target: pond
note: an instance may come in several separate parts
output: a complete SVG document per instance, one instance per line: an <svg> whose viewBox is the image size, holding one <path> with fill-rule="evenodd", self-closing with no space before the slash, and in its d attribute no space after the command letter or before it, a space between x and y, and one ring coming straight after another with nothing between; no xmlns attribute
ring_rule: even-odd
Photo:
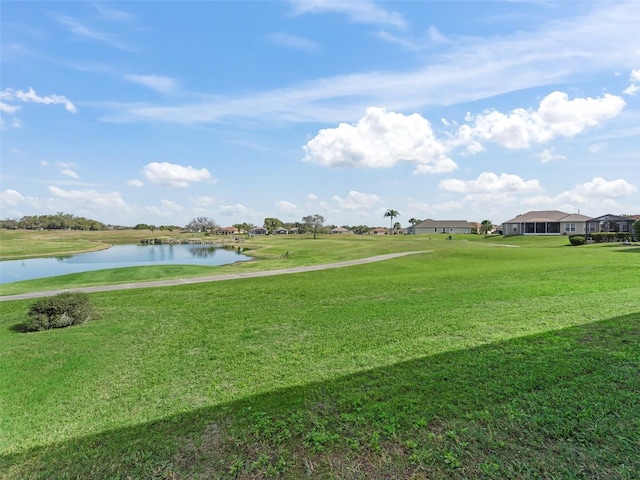
<svg viewBox="0 0 640 480"><path fill-rule="evenodd" d="M242 255L241 250L223 248L210 245L117 245L104 250L73 255L48 258L37 258L20 260L0 261L0 284L46 277L105 269L139 266L162 265L172 264L214 266L227 265L242 261L252 260L250 256Z"/></svg>

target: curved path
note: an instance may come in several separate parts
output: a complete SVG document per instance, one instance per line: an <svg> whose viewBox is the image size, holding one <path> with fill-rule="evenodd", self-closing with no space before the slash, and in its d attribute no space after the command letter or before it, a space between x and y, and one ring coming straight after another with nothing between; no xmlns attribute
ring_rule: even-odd
<svg viewBox="0 0 640 480"><path fill-rule="evenodd" d="M36 292L30 292L22 294L0 296L0 301L29 299L50 296L65 292L82 292L89 293L131 289L159 287L190 284L258 277L316 271L328 269L345 267L381 261L415 254L428 253L428 251L410 251L381 255L360 259L326 264L296 267L273 270L227 274L181 279L173 279L133 283L95 286Z"/></svg>

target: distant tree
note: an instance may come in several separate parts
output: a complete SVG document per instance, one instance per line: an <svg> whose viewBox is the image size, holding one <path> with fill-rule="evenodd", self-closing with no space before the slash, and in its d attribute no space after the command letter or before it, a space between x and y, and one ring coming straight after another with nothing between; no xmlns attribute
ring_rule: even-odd
<svg viewBox="0 0 640 480"><path fill-rule="evenodd" d="M240 231L247 233L257 227L253 224L244 222L246 223L237 223L232 226L236 228Z"/></svg>
<svg viewBox="0 0 640 480"><path fill-rule="evenodd" d="M486 234L493 229L493 225L491 221L489 220L483 220L481 223L480 229L480 233L482 234Z"/></svg>
<svg viewBox="0 0 640 480"><path fill-rule="evenodd" d="M368 233L370 231L370 227L366 225L359 225L354 227L353 226L352 231L356 234L363 235Z"/></svg>
<svg viewBox="0 0 640 480"><path fill-rule="evenodd" d="M276 218L270 217L264 219L263 227L268 230L269 234L273 234L275 230L281 227L283 227L283 222L280 220Z"/></svg>
<svg viewBox="0 0 640 480"><path fill-rule="evenodd" d="M186 228L193 232L204 233L209 232L213 230L218 227L216 223L212 218L206 217L197 217L192 220L187 224Z"/></svg>
<svg viewBox="0 0 640 480"><path fill-rule="evenodd" d="M633 232L635 241L640 241L640 220L637 220L633 223L632 228Z"/></svg>
<svg viewBox="0 0 640 480"><path fill-rule="evenodd" d="M310 231L313 232L314 237L312 238L316 239L318 233L322 233L325 220L324 216L317 214L313 214L315 215L310 215L302 218L302 221L306 228L306 231Z"/></svg>
<svg viewBox="0 0 640 480"><path fill-rule="evenodd" d="M401 223L399 222L397 222L393 224L394 234L398 232L401 228Z"/></svg>
<svg viewBox="0 0 640 480"><path fill-rule="evenodd" d="M388 209L384 214L385 219L387 217L391 218L390 219L390 225L392 229L393 227L393 222L394 218L396 218L401 215L400 214L397 210L392 209Z"/></svg>
<svg viewBox="0 0 640 480"><path fill-rule="evenodd" d="M410 220L409 218L409 223L413 226L414 226L422 222L422 221L413 217Z"/></svg>

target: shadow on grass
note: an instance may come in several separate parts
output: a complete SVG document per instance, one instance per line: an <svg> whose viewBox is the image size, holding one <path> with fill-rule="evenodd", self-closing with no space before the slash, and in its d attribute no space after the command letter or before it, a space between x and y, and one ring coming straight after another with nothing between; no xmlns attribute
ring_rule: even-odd
<svg viewBox="0 0 640 480"><path fill-rule="evenodd" d="M322 382L267 393L220 406L200 409L164 419L2 457L0 468L8 478L364 478L640 478L640 312L605 321L424 358Z"/></svg>
<svg viewBox="0 0 640 480"><path fill-rule="evenodd" d="M632 246L623 246L626 248L621 248L618 250L619 252L628 253L633 253L637 254L640 253L640 247L634 245Z"/></svg>
<svg viewBox="0 0 640 480"><path fill-rule="evenodd" d="M28 325L25 323L19 323L14 325L13 325L8 329L11 331L17 333L27 333L29 332Z"/></svg>

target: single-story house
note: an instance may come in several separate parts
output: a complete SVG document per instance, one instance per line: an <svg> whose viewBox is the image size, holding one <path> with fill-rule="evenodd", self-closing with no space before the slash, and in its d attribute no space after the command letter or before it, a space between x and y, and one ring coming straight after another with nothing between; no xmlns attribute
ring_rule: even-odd
<svg viewBox="0 0 640 480"><path fill-rule="evenodd" d="M352 234L353 232L345 228L341 227L336 227L330 231L330 234Z"/></svg>
<svg viewBox="0 0 640 480"><path fill-rule="evenodd" d="M288 234L288 230L287 229L283 227L280 227L274 230L274 234L278 234L280 235L284 234Z"/></svg>
<svg viewBox="0 0 640 480"><path fill-rule="evenodd" d="M471 234L475 225L470 222L463 220L438 220L426 219L420 223L408 228L407 233L412 234L433 234L437 233L452 234Z"/></svg>
<svg viewBox="0 0 640 480"><path fill-rule="evenodd" d="M234 227L223 227L216 229L214 233L218 235L234 235L242 233L238 228Z"/></svg>
<svg viewBox="0 0 640 480"><path fill-rule="evenodd" d="M262 227L254 227L250 232L251 235L266 235L268 234L268 230L266 228Z"/></svg>
<svg viewBox="0 0 640 480"><path fill-rule="evenodd" d="M549 211L531 211L517 216L503 223L503 233L505 236L516 235L560 235L585 234L586 230L586 223L591 217L578 214L572 214L555 210Z"/></svg>
<svg viewBox="0 0 640 480"><path fill-rule="evenodd" d="M604 232L631 233L633 236L633 229L632 227L638 216L618 216L610 214L605 215L587 220L586 225L586 234Z"/></svg>
<svg viewBox="0 0 640 480"><path fill-rule="evenodd" d="M389 229L380 227L376 227L369 230L369 234L374 235L388 235L389 233Z"/></svg>

